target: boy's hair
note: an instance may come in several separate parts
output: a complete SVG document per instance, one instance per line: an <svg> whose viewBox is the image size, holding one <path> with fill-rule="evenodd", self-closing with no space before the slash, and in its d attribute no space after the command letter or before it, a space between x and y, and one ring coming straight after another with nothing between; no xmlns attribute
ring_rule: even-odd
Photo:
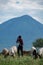
<svg viewBox="0 0 43 65"><path fill-rule="evenodd" d="M21 38L21 35L19 35L18 38Z"/></svg>

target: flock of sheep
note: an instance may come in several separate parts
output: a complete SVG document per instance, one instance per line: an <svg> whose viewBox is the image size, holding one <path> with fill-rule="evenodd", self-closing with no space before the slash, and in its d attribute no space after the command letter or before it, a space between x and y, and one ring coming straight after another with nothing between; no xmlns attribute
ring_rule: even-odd
<svg viewBox="0 0 43 65"><path fill-rule="evenodd" d="M3 57L7 57L9 55L14 57L15 55L16 57L17 51L17 47L16 46L12 46L9 50L6 48L3 49L1 53L5 56ZM43 48L40 48L38 51L37 55L40 57L43 57ZM32 47L30 51L31 51L31 55L35 49L36 51L38 50L34 47Z"/></svg>

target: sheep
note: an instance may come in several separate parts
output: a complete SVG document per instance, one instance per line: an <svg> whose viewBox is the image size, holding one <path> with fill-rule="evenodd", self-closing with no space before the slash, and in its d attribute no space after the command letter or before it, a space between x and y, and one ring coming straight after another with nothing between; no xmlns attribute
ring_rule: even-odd
<svg viewBox="0 0 43 65"><path fill-rule="evenodd" d="M42 58L43 56L43 48L40 48L38 52L39 59L40 58Z"/></svg>
<svg viewBox="0 0 43 65"><path fill-rule="evenodd" d="M16 46L12 46L9 51L9 55L14 57L16 55L17 51L17 47Z"/></svg>
<svg viewBox="0 0 43 65"><path fill-rule="evenodd" d="M3 57L7 57L9 54L9 52L7 48L5 48L2 50L2 54L5 56Z"/></svg>
<svg viewBox="0 0 43 65"><path fill-rule="evenodd" d="M35 58L39 57L37 55L36 48L34 47L31 48L31 52L33 56L33 58L37 59Z"/></svg>
<svg viewBox="0 0 43 65"><path fill-rule="evenodd" d="M37 49L33 46L31 49L31 53L33 53L34 49L35 50Z"/></svg>

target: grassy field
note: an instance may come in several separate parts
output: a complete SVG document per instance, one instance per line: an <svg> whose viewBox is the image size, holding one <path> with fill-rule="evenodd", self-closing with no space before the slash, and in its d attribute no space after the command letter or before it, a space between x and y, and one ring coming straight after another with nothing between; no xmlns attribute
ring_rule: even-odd
<svg viewBox="0 0 43 65"><path fill-rule="evenodd" d="M0 65L43 65L43 59L39 59L38 57L38 59L34 59L30 56L25 56L18 58L20 57L14 57L14 58L10 56L9 56L6 58L3 57L3 55L0 55Z"/></svg>

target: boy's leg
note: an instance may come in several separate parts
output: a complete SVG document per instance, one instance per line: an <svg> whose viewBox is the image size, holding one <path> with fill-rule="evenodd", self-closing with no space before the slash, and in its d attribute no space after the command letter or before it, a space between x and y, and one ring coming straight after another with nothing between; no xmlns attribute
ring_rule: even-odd
<svg viewBox="0 0 43 65"><path fill-rule="evenodd" d="M19 46L17 49L18 56L20 56L19 50Z"/></svg>
<svg viewBox="0 0 43 65"><path fill-rule="evenodd" d="M21 45L21 54L23 57L23 47Z"/></svg>

